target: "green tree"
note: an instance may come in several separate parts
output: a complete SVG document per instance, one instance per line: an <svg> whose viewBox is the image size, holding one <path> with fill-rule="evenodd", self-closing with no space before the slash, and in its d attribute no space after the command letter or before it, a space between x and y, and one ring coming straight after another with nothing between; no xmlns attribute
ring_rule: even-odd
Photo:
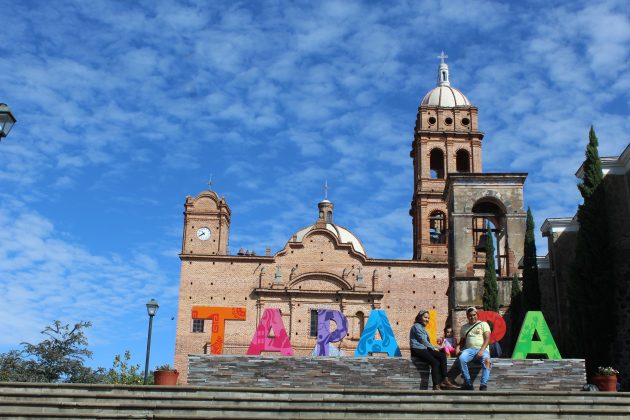
<svg viewBox="0 0 630 420"><path fill-rule="evenodd" d="M498 291L494 256L495 251L492 236L492 231L488 225L486 235L486 255L484 280L483 305L484 310L494 311L499 312Z"/></svg>
<svg viewBox="0 0 630 420"><path fill-rule="evenodd" d="M72 326L68 324L64 325L59 321L55 321L52 325L46 327L42 333L46 338L38 344L22 343L23 350L14 350L0 355L0 377L9 381L40 382L94 383L100 380L100 371L96 371L84 365L85 360L91 357L92 353L87 348L88 342L83 329L90 327L91 323L82 321Z"/></svg>
<svg viewBox="0 0 630 420"><path fill-rule="evenodd" d="M523 287L524 311L537 311L541 309L541 301L536 254L536 248L534 230L534 220L530 208L528 208L527 213L526 231L524 245L524 256L523 260L524 264L523 273Z"/></svg>
<svg viewBox="0 0 630 420"><path fill-rule="evenodd" d="M0 382L16 382L25 381L24 362L22 358L21 351L17 350L12 350L6 353L0 354Z"/></svg>
<svg viewBox="0 0 630 420"><path fill-rule="evenodd" d="M516 342L523 318L523 295L520 287L518 275L516 274L512 277L511 290L511 295L509 312L510 328L510 347L513 348Z"/></svg>
<svg viewBox="0 0 630 420"><path fill-rule="evenodd" d="M612 343L614 339L616 328L615 314L610 303L614 301L614 282L611 271L611 251L609 243L609 230L605 202L605 191L603 187L603 175L601 163L598 153L598 140L593 127L591 127L583 165L583 177L578 186L584 202L579 206L577 214L580 229L577 234L575 259L569 283L569 299L571 315L571 329L572 347L576 353L572 355L586 358L587 371L591 373L599 366L611 366L613 358Z"/></svg>
<svg viewBox="0 0 630 420"><path fill-rule="evenodd" d="M114 384L141 385L144 383L144 374L139 363L135 365L130 364L131 356L130 351L126 350L123 356L116 354L114 358L113 365L104 375L103 380L105 383ZM153 374L148 377L152 379Z"/></svg>

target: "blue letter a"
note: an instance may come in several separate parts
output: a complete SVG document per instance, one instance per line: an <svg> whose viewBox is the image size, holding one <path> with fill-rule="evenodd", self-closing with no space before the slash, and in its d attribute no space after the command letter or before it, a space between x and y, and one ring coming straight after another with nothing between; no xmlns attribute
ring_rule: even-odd
<svg viewBox="0 0 630 420"><path fill-rule="evenodd" d="M358 344L355 354L355 356L367 356L373 353L387 353L390 357L395 356L401 356L400 350L392 330L391 326L384 310L372 310ZM375 337L377 330L381 337L381 340L376 340Z"/></svg>

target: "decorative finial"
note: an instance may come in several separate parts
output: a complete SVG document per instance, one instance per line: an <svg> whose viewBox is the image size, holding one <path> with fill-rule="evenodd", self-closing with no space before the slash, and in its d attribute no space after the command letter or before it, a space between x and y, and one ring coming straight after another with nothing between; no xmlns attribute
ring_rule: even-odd
<svg viewBox="0 0 630 420"><path fill-rule="evenodd" d="M211 191L212 191L212 184L213 186L212 178L213 176L211 172L209 178L209 179L207 183L208 187L208 190Z"/></svg>
<svg viewBox="0 0 630 420"><path fill-rule="evenodd" d="M329 186L328 188L327 180L325 180L324 188L325 198L327 201L328 197L328 192Z"/></svg>
<svg viewBox="0 0 630 420"><path fill-rule="evenodd" d="M440 63L438 67L438 71L437 86L450 86L449 75L449 70L448 66L445 62L445 60L448 56L442 51L438 58L440 59Z"/></svg>
<svg viewBox="0 0 630 420"><path fill-rule="evenodd" d="M445 64L445 59L448 58L448 55L445 54L443 50L440 55L436 57L439 58L441 60L440 64Z"/></svg>

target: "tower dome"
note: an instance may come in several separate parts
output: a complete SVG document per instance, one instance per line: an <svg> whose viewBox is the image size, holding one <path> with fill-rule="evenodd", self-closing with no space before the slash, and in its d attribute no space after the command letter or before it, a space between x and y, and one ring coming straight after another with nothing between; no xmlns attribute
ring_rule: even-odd
<svg viewBox="0 0 630 420"><path fill-rule="evenodd" d="M444 59L448 57L443 51L439 57L441 61L438 68L437 86L428 92L421 101L421 106L457 107L460 106L472 106L472 105L466 96L459 90L450 86L449 73L448 65L445 63Z"/></svg>

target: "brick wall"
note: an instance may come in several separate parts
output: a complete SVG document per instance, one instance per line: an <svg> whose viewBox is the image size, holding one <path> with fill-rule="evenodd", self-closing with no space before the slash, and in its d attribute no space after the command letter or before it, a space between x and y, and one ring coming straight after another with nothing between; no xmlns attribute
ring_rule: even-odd
<svg viewBox="0 0 630 420"><path fill-rule="evenodd" d="M429 263L417 261L383 260L370 259L357 252L348 244L340 244L332 234L319 230L309 234L300 242L291 242L273 257L204 255L182 255L175 357L175 366L181 372L180 381L186 382L188 354L204 354L209 352L206 347L210 340L211 321L206 320L204 333L192 333L192 305L246 307L246 321L226 321L224 354L244 354L250 343L261 315L265 308L279 308L296 355L309 355L315 346L315 338L309 335L311 309L340 309L348 319L350 334L341 342L341 349L348 354L354 354L360 335L356 313L363 312L366 321L372 308L385 310L403 354L408 354L408 334L416 314L421 309L433 309L437 311L438 332L441 333L448 316L448 271L446 263ZM278 268L283 277L279 283L275 283L275 274ZM363 277L363 283L358 282L359 269Z"/></svg>
<svg viewBox="0 0 630 420"><path fill-rule="evenodd" d="M605 176L607 214L609 219L609 228L611 243L611 248L613 252L613 275L615 279L615 314L617 318L617 334L614 346L615 367L620 371L620 379L623 390L630 391L630 280L630 171L624 175L610 176Z"/></svg>

